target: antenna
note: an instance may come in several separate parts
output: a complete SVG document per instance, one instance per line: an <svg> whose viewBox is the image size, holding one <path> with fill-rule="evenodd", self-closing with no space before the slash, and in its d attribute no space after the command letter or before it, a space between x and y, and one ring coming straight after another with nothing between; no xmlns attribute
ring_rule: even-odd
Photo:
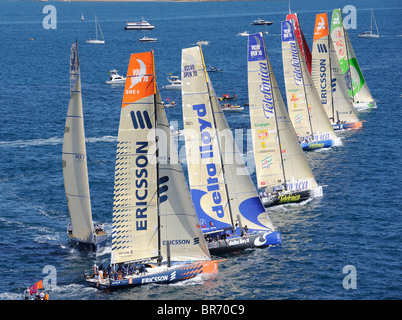
<svg viewBox="0 0 402 320"><path fill-rule="evenodd" d="M288 4L289 14L291 14L290 1L291 0L288 0Z"/></svg>

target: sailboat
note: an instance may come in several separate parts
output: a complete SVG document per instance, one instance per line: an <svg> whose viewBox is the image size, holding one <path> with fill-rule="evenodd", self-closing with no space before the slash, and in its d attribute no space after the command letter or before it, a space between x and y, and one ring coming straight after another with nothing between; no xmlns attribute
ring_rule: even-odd
<svg viewBox="0 0 402 320"><path fill-rule="evenodd" d="M280 232L276 231L260 199L239 151L210 80L203 57L200 45L182 50L182 97L185 143L190 188L193 201L202 230L208 240L208 245L211 255L249 248L264 247L281 243L281 237Z"/></svg>
<svg viewBox="0 0 402 320"><path fill-rule="evenodd" d="M283 66L287 101L289 115L303 150L313 150L319 148L325 148L332 147L338 140L327 115L322 105L308 70L304 57L301 55L300 48L295 36L292 22L286 19L281 25Z"/></svg>
<svg viewBox="0 0 402 320"><path fill-rule="evenodd" d="M95 275L86 275L86 282L91 286L101 289L110 289L154 283L171 283L195 277L200 274L217 273L219 260L212 260L198 222L196 214L173 140L171 136L169 125L155 79L154 52L131 54L128 68L122 104L118 137L115 173L111 263L114 269L113 276L103 277L95 268ZM126 270L121 275L117 270Z"/></svg>
<svg viewBox="0 0 402 320"><path fill-rule="evenodd" d="M358 37L365 38L379 38L379 32L374 15L372 8L371 10L371 20L370 31L365 31L362 33L358 34ZM377 33L375 35L373 32L373 20L375 25Z"/></svg>
<svg viewBox="0 0 402 320"><path fill-rule="evenodd" d="M91 44L104 44L105 42L103 34L99 23L95 14L95 23L96 39L92 39L86 40L86 43ZM98 37L98 28L99 28L100 33L102 37L102 40L99 40Z"/></svg>
<svg viewBox="0 0 402 320"><path fill-rule="evenodd" d="M313 44L312 74L312 78L320 97L323 106L329 118L334 129L338 130L359 129L363 127L363 122L359 120L348 93L346 85L335 51L329 32L328 18L326 13L316 14Z"/></svg>
<svg viewBox="0 0 402 320"><path fill-rule="evenodd" d="M310 168L292 125L267 53L263 33L249 34L248 43L248 82L250 118L253 142L253 151L255 162L258 188L264 189L266 196L262 197L263 206L267 206L303 201L313 197L323 196L322 187L318 185Z"/></svg>
<svg viewBox="0 0 402 320"><path fill-rule="evenodd" d="M67 232L70 244L83 248L97 251L104 246L107 238L106 233L100 228L94 228L93 224L90 197L84 129L82 104L81 87L80 68L78 54L78 43L76 42L71 46L70 63L70 100L67 115L64 133L62 155L64 184L71 224Z"/></svg>
<svg viewBox="0 0 402 320"><path fill-rule="evenodd" d="M356 111L359 111L370 108L376 108L376 103L371 94L355 55L351 42L347 32L343 25L342 13L340 9L334 9L332 14L331 29L331 37L339 63L347 85L349 93Z"/></svg>
<svg viewBox="0 0 402 320"><path fill-rule="evenodd" d="M301 28L300 25L297 13L290 13L286 16L286 20L291 20L293 24L294 28L295 35L298 41L301 52L306 61L307 66L310 74L311 74L312 56L311 52L308 45Z"/></svg>

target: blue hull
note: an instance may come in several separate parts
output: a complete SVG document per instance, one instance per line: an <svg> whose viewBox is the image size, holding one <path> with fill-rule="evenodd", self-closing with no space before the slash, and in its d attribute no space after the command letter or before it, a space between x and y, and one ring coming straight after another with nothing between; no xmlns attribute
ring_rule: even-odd
<svg viewBox="0 0 402 320"><path fill-rule="evenodd" d="M208 249L212 255L225 253L229 252L238 251L251 248L260 248L275 245L281 244L281 234L277 231L272 232L261 233L252 234L244 236L235 236L229 237L224 240L217 240L208 242Z"/></svg>
<svg viewBox="0 0 402 320"><path fill-rule="evenodd" d="M209 274L218 272L218 262L222 261L224 260L210 260L212 261L197 262L178 265L167 268L169 270L154 273L132 276L118 280L112 280L108 279L102 282L93 280L93 278L86 276L86 281L89 286L104 290L107 289L112 290L139 286L152 283L163 284L168 284L193 278L200 274L205 273Z"/></svg>
<svg viewBox="0 0 402 320"><path fill-rule="evenodd" d="M317 141L306 143L302 143L301 146L304 151L309 151L321 148L328 148L333 146L333 140L320 140L322 141Z"/></svg>

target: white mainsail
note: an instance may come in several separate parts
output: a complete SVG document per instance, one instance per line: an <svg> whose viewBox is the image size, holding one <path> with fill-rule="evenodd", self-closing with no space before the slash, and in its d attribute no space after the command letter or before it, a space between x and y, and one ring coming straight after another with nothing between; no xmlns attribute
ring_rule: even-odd
<svg viewBox="0 0 402 320"><path fill-rule="evenodd" d="M248 77L249 99L250 118L253 142L253 147L258 187L265 188L270 192L279 186L286 186L286 190L291 191L311 189L318 186L301 147L291 122L267 53L264 39L262 33L249 35L248 48Z"/></svg>
<svg viewBox="0 0 402 320"><path fill-rule="evenodd" d="M321 102L328 116L332 123L347 122L358 122L359 120L347 91L346 83L340 68L339 62L336 56L335 50L329 33L329 29L327 13L317 14L313 42L312 78L321 100Z"/></svg>
<svg viewBox="0 0 402 320"><path fill-rule="evenodd" d="M320 100L308 70L305 60L300 51L299 45L295 37L293 26L291 21L282 21L282 48L283 64L288 110L292 123L299 138L308 137L313 137L315 141L330 140L335 141L337 138L335 133Z"/></svg>
<svg viewBox="0 0 402 320"><path fill-rule="evenodd" d="M81 87L80 68L78 54L78 43L76 42L71 46L70 63L70 100L67 115L63 140L62 158L63 162L63 174L65 190L72 229L72 233L74 237L87 242L93 242L93 227L88 177L84 125L82 105Z"/></svg>
<svg viewBox="0 0 402 320"><path fill-rule="evenodd" d="M356 108L364 108L358 104L365 104L369 107L375 107L375 102L368 87L358 62L349 37L347 32L343 25L343 21L342 14L340 9L334 9L332 14L331 27L331 37L339 63L347 84L349 90L349 94Z"/></svg>
<svg viewBox="0 0 402 320"><path fill-rule="evenodd" d="M153 52L131 54L127 75L122 105L118 138L115 174L115 190L113 216L112 263L118 263L155 258L161 255L167 259L166 246L168 240L170 245L171 259L176 261L209 259L209 254L192 205L181 167L177 160L177 152L171 138L168 124L159 93L156 86L155 79Z"/></svg>
<svg viewBox="0 0 402 320"><path fill-rule="evenodd" d="M247 225L249 230L260 231L265 231L274 229L266 211L262 205L250 176L245 166L225 117L221 109L216 95L206 70L200 46L182 49L182 79L183 83L182 92L184 126L186 150L191 194L201 226L205 232L234 227L235 220L240 219L243 225Z"/></svg>

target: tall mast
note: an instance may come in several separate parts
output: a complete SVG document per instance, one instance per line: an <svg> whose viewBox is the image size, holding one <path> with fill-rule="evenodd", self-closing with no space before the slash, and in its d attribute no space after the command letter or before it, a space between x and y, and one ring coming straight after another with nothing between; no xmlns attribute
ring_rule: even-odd
<svg viewBox="0 0 402 320"><path fill-rule="evenodd" d="M156 84L155 73L154 52L155 51L151 50L152 54L153 68L153 74L152 74L154 81L153 80L154 86L154 96L153 103L155 118L155 143L156 149L155 153L156 161L156 183L157 205L157 216L158 226L157 230L158 234L158 257L157 262L159 266L163 262L159 258L161 255L161 233L160 210L160 195L159 164L159 151L158 142L159 138L157 134L158 130L157 105L156 107Z"/></svg>

